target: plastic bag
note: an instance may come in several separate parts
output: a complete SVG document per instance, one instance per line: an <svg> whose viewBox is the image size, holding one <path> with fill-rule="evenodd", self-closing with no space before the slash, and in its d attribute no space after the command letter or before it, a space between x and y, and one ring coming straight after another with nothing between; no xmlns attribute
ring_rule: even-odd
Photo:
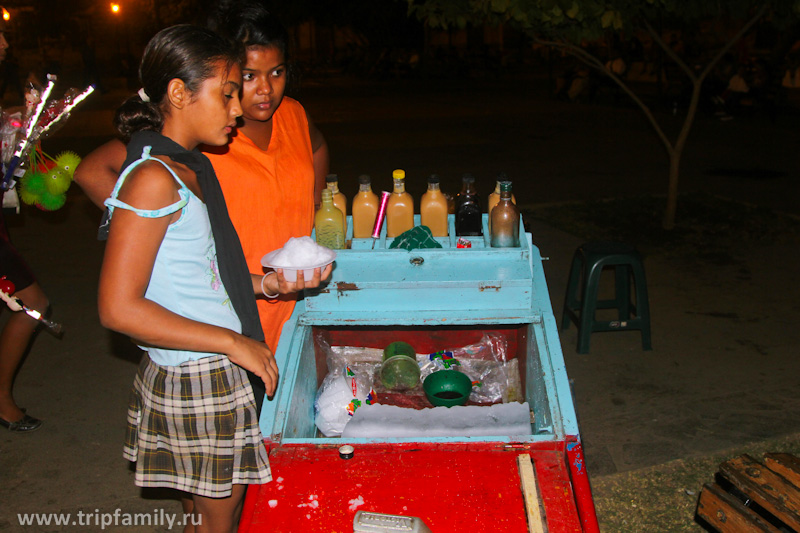
<svg viewBox="0 0 800 533"><path fill-rule="evenodd" d="M362 405L374 403L376 396L373 388L374 372L374 359L378 356L373 349L366 348L330 346L322 335L317 335L316 342L326 355L328 372L318 390L314 405L315 423L320 432L327 437L335 437L340 436L345 426L358 408Z"/></svg>
<svg viewBox="0 0 800 533"><path fill-rule="evenodd" d="M468 375L473 383L473 388L468 401L480 404L519 402L523 401L518 362L516 358L507 359L507 342L504 335L497 333L485 333L478 343L458 348L438 351L426 356L426 360L421 363L421 379L438 370L449 369L460 371Z"/></svg>
<svg viewBox="0 0 800 533"><path fill-rule="evenodd" d="M335 369L327 374L318 391L314 406L316 427L327 437L333 437L340 436L344 428L360 405L372 404L376 393L372 389L372 379L370 374L362 370L344 366Z"/></svg>

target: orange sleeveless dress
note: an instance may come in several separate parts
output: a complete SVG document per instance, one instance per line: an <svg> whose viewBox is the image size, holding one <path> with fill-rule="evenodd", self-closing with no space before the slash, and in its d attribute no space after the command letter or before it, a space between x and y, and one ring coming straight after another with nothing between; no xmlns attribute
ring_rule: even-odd
<svg viewBox="0 0 800 533"><path fill-rule="evenodd" d="M236 132L229 144L223 147L204 147L204 152L209 158L218 177L234 227L237 231L251 273L263 273L261 259L264 254L282 247L290 237L311 236L314 218L314 181L313 156L306 114L300 103L285 96L273 117L273 131L267 151L263 151L240 131ZM257 301L262 326L268 346L275 352L282 327L293 311L297 295L283 295L277 299Z"/></svg>

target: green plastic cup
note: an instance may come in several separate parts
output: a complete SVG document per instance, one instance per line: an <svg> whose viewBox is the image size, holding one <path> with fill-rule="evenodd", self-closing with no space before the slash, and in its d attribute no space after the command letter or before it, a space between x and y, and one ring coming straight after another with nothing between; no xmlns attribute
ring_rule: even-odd
<svg viewBox="0 0 800 533"><path fill-rule="evenodd" d="M460 405L464 405L467 401L472 388L472 383L469 377L464 373L454 370L439 370L426 377L423 383L423 389L428 399L433 405L449 407Z"/></svg>
<svg viewBox="0 0 800 533"><path fill-rule="evenodd" d="M406 390L414 388L420 382L420 369L415 359L410 358L405 355L396 355L385 360L381 366L380 377L383 384L387 389L398 391Z"/></svg>
<svg viewBox="0 0 800 533"><path fill-rule="evenodd" d="M408 343L401 341L396 341L389 344L384 350L383 360L385 361L392 357L400 355L408 357L416 361L416 353L413 347Z"/></svg>

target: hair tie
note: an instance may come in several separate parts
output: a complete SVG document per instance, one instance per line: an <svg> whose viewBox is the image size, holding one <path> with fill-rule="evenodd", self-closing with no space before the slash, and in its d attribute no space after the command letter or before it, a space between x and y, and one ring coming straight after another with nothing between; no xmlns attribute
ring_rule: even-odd
<svg viewBox="0 0 800 533"><path fill-rule="evenodd" d="M140 88L138 91L138 95L143 102L148 103L150 102L150 99L146 92L144 88Z"/></svg>

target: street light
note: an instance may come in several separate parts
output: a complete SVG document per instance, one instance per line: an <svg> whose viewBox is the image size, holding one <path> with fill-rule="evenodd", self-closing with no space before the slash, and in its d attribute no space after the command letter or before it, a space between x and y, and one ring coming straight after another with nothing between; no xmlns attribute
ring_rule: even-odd
<svg viewBox="0 0 800 533"><path fill-rule="evenodd" d="M117 14L119 13L121 8L119 3L112 2L110 5L111 12L115 14Z"/></svg>
<svg viewBox="0 0 800 533"><path fill-rule="evenodd" d="M2 17L4 21L9 21L11 17L10 12L8 11L4 8L2 8Z"/></svg>

